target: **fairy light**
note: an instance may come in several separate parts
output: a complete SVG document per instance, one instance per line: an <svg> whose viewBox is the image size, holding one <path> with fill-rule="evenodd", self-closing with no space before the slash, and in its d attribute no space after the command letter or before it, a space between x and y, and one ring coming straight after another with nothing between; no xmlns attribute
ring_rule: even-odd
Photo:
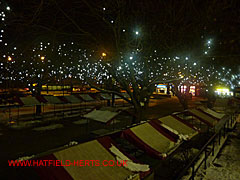
<svg viewBox="0 0 240 180"><path fill-rule="evenodd" d="M50 50L57 52L55 59L59 59L59 61L54 61L54 59L46 61L49 76L56 77L58 81L60 77L64 79L69 78L76 78L82 80L85 78L85 73L89 75L89 77L94 79L99 84L104 83L104 79L110 78L107 66L114 68L110 63L105 64L103 57L108 56L104 51L99 58L92 61L94 58L97 51L83 49L79 48L77 42L70 42L52 46L48 43L40 42L38 46L32 48L32 57L23 61L16 61L18 62L22 62L19 69L15 69L11 66L7 68L12 72L12 78L18 80L28 80L29 78L37 76L37 72L41 71L44 72L43 68L38 67L41 63L40 59L44 62L46 55L35 53L42 51L41 54ZM227 82L230 80L232 81L240 77L240 76L229 76L231 70L224 67L218 71L213 67L215 66L206 68L198 62L189 63L193 60L188 56L162 57L158 56L158 51L155 49L146 59L147 61L143 60L141 56L141 52L134 50L129 54L122 52L120 54L120 60L116 67L115 76L123 78L130 83L130 73L134 73L136 79L141 80L145 76L144 72L146 72L146 66L150 71L147 76L150 82L157 77L162 77L162 79L177 78L184 78L180 81L183 85L186 80L192 83L203 83L214 84L212 83L216 77L216 82L219 81ZM14 53L8 52L4 57L10 58L8 55L14 54L14 59L18 58L23 59L24 55L18 54L14 51ZM135 31L136 35L138 35L139 31ZM194 68L197 65L202 68ZM16 50L16 46L11 50ZM0 68L4 68L4 64L0 67ZM1 79L7 78L5 76ZM206 43L210 45L212 43ZM177 73L181 71L181 74ZM3 76L0 72L0 76Z"/></svg>

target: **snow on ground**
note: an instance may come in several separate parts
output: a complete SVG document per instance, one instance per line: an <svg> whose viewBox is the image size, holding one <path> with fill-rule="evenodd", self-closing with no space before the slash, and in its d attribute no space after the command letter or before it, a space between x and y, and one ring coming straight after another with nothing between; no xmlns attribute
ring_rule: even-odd
<svg viewBox="0 0 240 180"><path fill-rule="evenodd" d="M220 155L212 164L207 170L206 172L202 171L195 179L210 180L240 180L240 125L238 122L236 130L230 134L225 146L220 153Z"/></svg>
<svg viewBox="0 0 240 180"><path fill-rule="evenodd" d="M53 130L59 128L63 128L63 125L61 124L54 124L52 125L40 127L34 128L32 129L36 131L40 131Z"/></svg>

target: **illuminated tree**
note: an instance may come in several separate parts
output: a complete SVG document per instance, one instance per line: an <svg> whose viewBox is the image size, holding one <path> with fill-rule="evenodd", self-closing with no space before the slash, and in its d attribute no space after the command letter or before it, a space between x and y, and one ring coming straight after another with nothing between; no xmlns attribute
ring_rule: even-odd
<svg viewBox="0 0 240 180"><path fill-rule="evenodd" d="M146 0L142 1L120 0L94 1L68 1L60 0L56 1L25 2L24 7L18 8L20 0L11 5L15 6L14 16L8 25L9 29L18 29L11 32L18 37L18 47L22 50L23 58L30 57L26 62L31 65L26 67L33 68L31 63L36 64L37 68L30 70L29 76L37 77L38 61L41 56L45 56L49 77L54 75L55 79L72 77L84 80L94 87L102 91L117 94L134 106L139 121L144 118L142 112L147 107L150 96L154 90L156 82L175 82L175 90L183 106L187 109L186 96L178 92L178 85L185 84L189 87L193 83L205 83L209 85L216 81L216 74L223 70L217 71L214 65L218 58L213 56L218 48L218 41L214 34L217 30L226 26L217 21L218 29L214 27L212 22L215 16L219 16L220 9L226 5L225 1L219 3L212 1L205 4L186 0L182 1L152 1ZM130 95L130 100L121 94L121 90L125 90ZM209 47L212 42L212 37L217 48ZM26 49L30 49L32 53L27 53ZM210 78L207 69L212 73ZM28 74L25 69L24 75ZM204 61L209 62L204 65ZM214 9L217 5L218 10ZM212 13L213 8L215 13Z"/></svg>

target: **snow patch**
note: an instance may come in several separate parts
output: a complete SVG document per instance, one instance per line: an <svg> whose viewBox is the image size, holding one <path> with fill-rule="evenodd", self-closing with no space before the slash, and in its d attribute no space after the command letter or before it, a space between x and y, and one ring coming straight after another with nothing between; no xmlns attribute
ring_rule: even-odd
<svg viewBox="0 0 240 180"><path fill-rule="evenodd" d="M164 124L162 124L160 125L167 129L171 132L179 136L180 140L182 140L182 139L186 141L189 140L189 136L188 135L184 135L175 130L168 126Z"/></svg>
<svg viewBox="0 0 240 180"><path fill-rule="evenodd" d="M17 159L15 160L18 161L23 161L31 159L35 157L35 155L31 155L33 156L28 156L20 157Z"/></svg>
<svg viewBox="0 0 240 180"><path fill-rule="evenodd" d="M69 143L64 146L66 147L70 147L71 146L78 145L78 142L74 141L70 141Z"/></svg>
<svg viewBox="0 0 240 180"><path fill-rule="evenodd" d="M127 157L121 152L113 145L108 149L116 156L117 161L121 162L123 161L127 162L127 166L123 166L133 172L138 172L140 171L145 172L150 170L149 165L135 163Z"/></svg>
<svg viewBox="0 0 240 180"><path fill-rule="evenodd" d="M139 174L135 174L133 175L129 175L127 178L127 180L130 180L139 179Z"/></svg>
<svg viewBox="0 0 240 180"><path fill-rule="evenodd" d="M237 131L228 136L230 137L229 138L225 146L220 154L219 158L214 161L214 163L211 163L210 167L207 168L207 170L203 170L199 172L197 177L194 179L213 180L220 180L218 179L225 180L239 180L240 178L240 137L239 139L240 135L239 129L240 131L240 126L238 123L237 126Z"/></svg>

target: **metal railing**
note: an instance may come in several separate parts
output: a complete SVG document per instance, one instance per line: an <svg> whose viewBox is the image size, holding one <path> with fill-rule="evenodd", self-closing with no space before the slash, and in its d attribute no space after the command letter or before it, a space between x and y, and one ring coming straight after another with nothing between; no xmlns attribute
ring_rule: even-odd
<svg viewBox="0 0 240 180"><path fill-rule="evenodd" d="M215 149L217 144L216 144L217 142L219 147L220 146L222 137L225 139L227 135L227 129L232 128L232 126L236 118L235 114L234 116L233 114L223 125L218 131L214 133L214 134L200 150L196 155L190 162L181 172L175 179L178 180L182 179L184 175L188 174L189 169L191 169L191 174L189 178L187 179L190 179L194 180L195 176L199 169L202 165L204 162L204 169L207 169L207 161L209 157L210 156L214 157ZM201 162L195 167L200 158ZM202 156L204 156L202 160L201 159Z"/></svg>

